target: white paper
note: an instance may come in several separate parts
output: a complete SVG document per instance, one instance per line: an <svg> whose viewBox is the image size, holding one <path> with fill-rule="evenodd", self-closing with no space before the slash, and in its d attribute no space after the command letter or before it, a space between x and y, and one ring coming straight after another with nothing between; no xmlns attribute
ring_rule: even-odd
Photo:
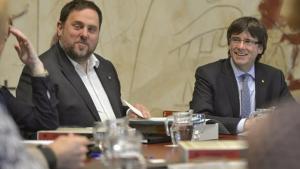
<svg viewBox="0 0 300 169"><path fill-rule="evenodd" d="M125 100L123 98L123 101L122 99L123 103L127 105L131 110L133 112L140 117L144 118L144 117L141 111L140 111L133 106Z"/></svg>
<svg viewBox="0 0 300 169"><path fill-rule="evenodd" d="M22 140L22 143L26 145L47 145L53 143L53 140Z"/></svg>
<svg viewBox="0 0 300 169"><path fill-rule="evenodd" d="M162 122L166 121L166 117L153 117L148 119L150 120L148 121L153 121ZM174 121L171 119L169 119L169 121Z"/></svg>
<svg viewBox="0 0 300 169"><path fill-rule="evenodd" d="M247 169L247 162L244 160L225 160L219 159L221 160L202 161L198 163L184 163L174 164L168 165L168 168L171 169L200 169L198 168L205 169L214 169L218 168L227 169Z"/></svg>
<svg viewBox="0 0 300 169"><path fill-rule="evenodd" d="M152 118L142 119L134 119L136 118L132 119L128 119L131 121L145 121L149 122L147 121L156 122L162 122L166 121L166 117L150 117ZM169 119L169 121L173 121L173 119Z"/></svg>

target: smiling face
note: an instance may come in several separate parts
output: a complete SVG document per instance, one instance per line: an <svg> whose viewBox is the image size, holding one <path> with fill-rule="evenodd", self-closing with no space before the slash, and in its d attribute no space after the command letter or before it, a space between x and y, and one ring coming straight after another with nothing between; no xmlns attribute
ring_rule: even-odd
<svg viewBox="0 0 300 169"><path fill-rule="evenodd" d="M245 72L249 71L250 69L254 64L256 59L259 54L262 54L263 49L261 45L256 42L258 42L257 38L252 37L249 32L245 31L239 34L232 34L230 39L229 48L229 52L232 59L235 65L241 70Z"/></svg>
<svg viewBox="0 0 300 169"><path fill-rule="evenodd" d="M57 31L59 40L68 56L74 60L79 63L83 63L87 61L87 60L94 51L97 45L99 37L99 20L97 12L91 9L87 8L80 10L75 10L70 13L65 23L58 22Z"/></svg>

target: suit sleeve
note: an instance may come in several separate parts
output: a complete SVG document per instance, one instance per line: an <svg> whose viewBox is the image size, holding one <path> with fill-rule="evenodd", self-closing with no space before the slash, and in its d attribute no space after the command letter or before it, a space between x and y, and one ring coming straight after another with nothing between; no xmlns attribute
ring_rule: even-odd
<svg viewBox="0 0 300 169"><path fill-rule="evenodd" d="M205 76L205 74L200 70L202 69L198 68L195 75L196 82L195 83L193 95L192 100L190 104L191 109L193 109L195 113L212 112L214 111L213 106L213 90L209 81Z"/></svg>
<svg viewBox="0 0 300 169"><path fill-rule="evenodd" d="M215 90L214 83L218 82L214 82L213 78L218 78L210 74L205 70L200 68L198 68L195 75L196 80L193 95L192 101L190 103L190 108L194 110L195 113L206 113L206 118L211 119L225 126L224 130L220 133L229 134L229 133L233 134L237 134L236 133L237 126L240 120L240 118L234 117L228 117L222 116L217 112L219 108L215 107L215 97L219 97L215 94Z"/></svg>
<svg viewBox="0 0 300 169"><path fill-rule="evenodd" d="M58 102L55 95L55 91L53 86L50 81L49 77L31 77L25 82L20 80L18 87L18 97L23 99L17 99L13 96L11 94L7 89L4 92L5 98L7 103L7 107L13 118L18 125L21 130L28 131L46 130L51 129L56 129L58 126L58 112L56 106ZM32 102L26 102L21 100L29 100ZM21 79L25 80L25 78L21 77ZM32 90L32 96L30 95Z"/></svg>
<svg viewBox="0 0 300 169"><path fill-rule="evenodd" d="M16 91L16 98L21 101L29 104L33 105L32 96L32 81L31 76L32 78L29 68L26 66L25 66L20 77L18 85Z"/></svg>
<svg viewBox="0 0 300 169"><path fill-rule="evenodd" d="M291 96L290 90L289 90L285 81L285 78L282 72L283 71L280 71L281 87L280 94L279 98L280 96L280 103L290 103L290 102L294 103L296 102L292 95Z"/></svg>
<svg viewBox="0 0 300 169"><path fill-rule="evenodd" d="M122 116L121 114L122 117L126 116L127 111L129 108L128 106L124 106L122 103L121 98L121 87L117 72L114 66L111 64L111 65L113 69L113 71L115 75L117 82L117 84L118 88L117 88L119 95L118 99L119 101L118 100L120 107L121 112Z"/></svg>

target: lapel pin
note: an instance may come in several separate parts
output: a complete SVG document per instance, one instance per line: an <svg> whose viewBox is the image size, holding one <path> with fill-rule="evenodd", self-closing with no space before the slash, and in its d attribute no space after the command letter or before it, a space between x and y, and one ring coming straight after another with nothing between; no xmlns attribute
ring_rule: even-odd
<svg viewBox="0 0 300 169"><path fill-rule="evenodd" d="M109 81L111 78L111 76L108 76Z"/></svg>
<svg viewBox="0 0 300 169"><path fill-rule="evenodd" d="M262 80L260 81L263 83L266 81Z"/></svg>

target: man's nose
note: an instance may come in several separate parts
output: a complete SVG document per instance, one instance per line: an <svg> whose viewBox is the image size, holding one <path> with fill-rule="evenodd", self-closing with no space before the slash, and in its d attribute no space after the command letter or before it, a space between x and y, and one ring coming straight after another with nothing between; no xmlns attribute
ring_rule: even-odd
<svg viewBox="0 0 300 169"><path fill-rule="evenodd" d="M88 38L89 35L88 30L87 28L83 28L80 35L81 35L81 37L85 39Z"/></svg>
<svg viewBox="0 0 300 169"><path fill-rule="evenodd" d="M238 47L241 48L245 48L246 46L245 42L242 40L238 43Z"/></svg>

